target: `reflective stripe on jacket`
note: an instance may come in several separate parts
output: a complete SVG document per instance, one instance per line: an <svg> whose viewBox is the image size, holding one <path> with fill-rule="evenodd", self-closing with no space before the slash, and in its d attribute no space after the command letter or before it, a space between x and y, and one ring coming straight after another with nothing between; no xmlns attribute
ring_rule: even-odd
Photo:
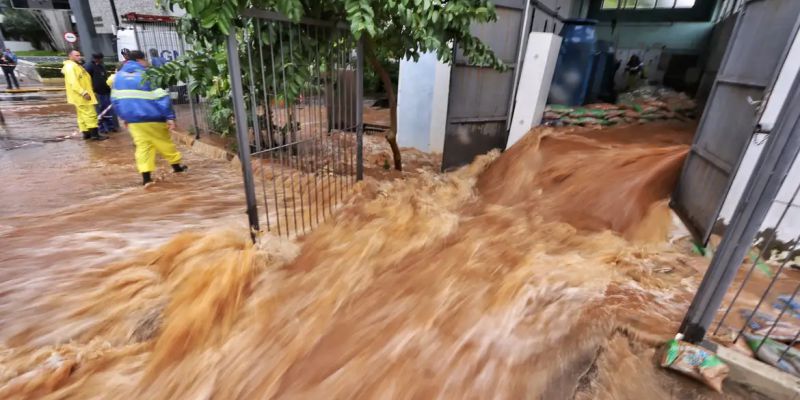
<svg viewBox="0 0 800 400"><path fill-rule="evenodd" d="M123 66L114 76L111 94L112 102L117 115L123 120L129 123L148 122L162 122L175 119L175 114L173 110L171 100L168 92L160 88L152 88L149 82L143 81L143 75L145 68L136 62L126 62Z"/></svg>
<svg viewBox="0 0 800 400"><path fill-rule="evenodd" d="M92 89L92 82L89 73L80 65L70 60L66 60L61 70L65 80L65 86L67 98L67 102L74 105L87 105L98 104ZM85 99L83 96L87 92L90 96L90 100Z"/></svg>

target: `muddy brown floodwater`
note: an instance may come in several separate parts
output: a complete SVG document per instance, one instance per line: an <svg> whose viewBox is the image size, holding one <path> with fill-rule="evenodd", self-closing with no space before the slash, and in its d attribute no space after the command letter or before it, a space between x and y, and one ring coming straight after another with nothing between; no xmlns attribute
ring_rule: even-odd
<svg viewBox="0 0 800 400"><path fill-rule="evenodd" d="M294 241L265 235L252 247L242 226L240 180L225 163L208 161L187 153L192 174L181 178L166 174L155 192L141 191L132 165L130 141L122 134L104 143L69 141L4 151L2 164L18 189L3 187L4 209L0 245L0 399L141 399L381 398L616 399L757 398L730 384L722 396L701 385L655 367L655 347L673 335L699 278L697 264L705 261L678 251L665 241L669 217L664 204L689 145L691 125L643 125L596 131L535 131L502 156L493 152L446 176L425 168L393 180L367 179L330 221ZM70 133L69 111L53 105L43 110L5 112L23 122L16 129L34 132L37 121L57 119L43 136Z"/></svg>

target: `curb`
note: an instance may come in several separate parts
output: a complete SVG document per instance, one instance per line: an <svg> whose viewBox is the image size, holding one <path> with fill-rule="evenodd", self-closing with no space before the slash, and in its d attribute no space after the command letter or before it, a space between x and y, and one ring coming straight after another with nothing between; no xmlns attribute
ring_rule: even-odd
<svg viewBox="0 0 800 400"><path fill-rule="evenodd" d="M66 90L63 88L50 87L52 88L36 88L14 89L0 89L0 93L13 94L31 93L42 92L63 92Z"/></svg>
<svg viewBox="0 0 800 400"><path fill-rule="evenodd" d="M173 140L190 148L192 151L210 159L230 162L230 167L233 167L238 170L241 170L238 155L220 147L197 140L194 136L188 132L182 131L173 131L172 136Z"/></svg>
<svg viewBox="0 0 800 400"><path fill-rule="evenodd" d="M755 359L720 345L712 344L718 357L730 367L729 379L749 387L755 391L773 399L800 400L800 378L784 372Z"/></svg>

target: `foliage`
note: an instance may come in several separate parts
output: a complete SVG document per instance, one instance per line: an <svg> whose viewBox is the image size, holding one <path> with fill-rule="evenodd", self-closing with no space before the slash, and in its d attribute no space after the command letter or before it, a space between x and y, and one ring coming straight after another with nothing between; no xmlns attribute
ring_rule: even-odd
<svg viewBox="0 0 800 400"><path fill-rule="evenodd" d="M301 17L348 22L350 30L355 38L365 37L372 52L367 55L382 60L377 64L391 71L389 60L417 59L422 52L433 52L444 62L453 62L452 42L457 42L464 55L474 64L503 69L503 65L481 41L471 35L469 28L472 22L487 22L495 20L494 6L487 0L344 0L324 1L302 0L168 0L171 7L178 6L188 12L179 22L179 28L192 48L174 62L148 72L149 79L162 86L181 80L190 82L190 92L208 97L212 118L222 133L231 132L233 124L230 101L230 86L225 56L225 39L232 29L237 28L242 64L246 65L246 48L258 33L265 44L292 40L295 47L290 59L277 62L277 70L255 61L253 73L262 75L268 83L276 73L290 78L285 86L268 88L255 85L253 94L248 84L244 85L246 101L252 96L262 96L264 90L280 93L281 101L293 102L302 91L322 82L313 82L313 71L306 66L316 64L324 72L327 66L324 60L343 44L319 40L312 35L305 35L299 30L275 31L274 26L237 18L240 11L250 7L276 11L297 22ZM309 62L321 49L323 58ZM247 68L243 68L243 81L248 83ZM378 81L377 76L373 74L373 82ZM369 72L366 77L369 84Z"/></svg>
<svg viewBox="0 0 800 400"><path fill-rule="evenodd" d="M54 62L50 63L39 63L35 65L35 68L40 77L45 78L62 78L63 74L61 73L61 69L63 66L63 62Z"/></svg>
<svg viewBox="0 0 800 400"><path fill-rule="evenodd" d="M2 26L2 30L7 40L15 39L29 41L37 47L50 43L50 39L46 32L33 15L31 10L11 8L11 0L0 0L4 5L4 11L5 19Z"/></svg>
<svg viewBox="0 0 800 400"><path fill-rule="evenodd" d="M49 50L26 50L22 51L17 51L14 53L18 56L37 56L50 57L55 56L59 57L63 57L66 55L62 52Z"/></svg>
<svg viewBox="0 0 800 400"><path fill-rule="evenodd" d="M373 69L366 68L364 72L364 90L365 94L373 94L386 93L386 89L380 77ZM381 60L380 62L385 66L392 82L395 87L397 86L399 75L399 62L390 60Z"/></svg>

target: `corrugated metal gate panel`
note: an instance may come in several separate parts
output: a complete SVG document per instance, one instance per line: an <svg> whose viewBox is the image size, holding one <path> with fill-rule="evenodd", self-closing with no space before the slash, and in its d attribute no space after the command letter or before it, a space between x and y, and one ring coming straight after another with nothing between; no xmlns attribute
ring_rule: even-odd
<svg viewBox="0 0 800 400"><path fill-rule="evenodd" d="M487 68L469 65L457 49L455 62L451 70L449 99L445 135L442 169L446 170L468 164L479 154L483 154L495 148L504 148L507 138L507 122L513 86L515 64L520 48L520 37L527 0L494 1L496 7L497 19L496 23L475 25L471 31L491 48L510 68L503 73Z"/></svg>
<svg viewBox="0 0 800 400"><path fill-rule="evenodd" d="M777 74L783 61L790 40L794 35L800 10L800 0L758 0L749 2L739 14L721 66L707 103L691 149L672 199L672 206L690 228L697 239L705 243L708 239L715 224L734 175L755 128L758 110L747 99L761 100Z"/></svg>

